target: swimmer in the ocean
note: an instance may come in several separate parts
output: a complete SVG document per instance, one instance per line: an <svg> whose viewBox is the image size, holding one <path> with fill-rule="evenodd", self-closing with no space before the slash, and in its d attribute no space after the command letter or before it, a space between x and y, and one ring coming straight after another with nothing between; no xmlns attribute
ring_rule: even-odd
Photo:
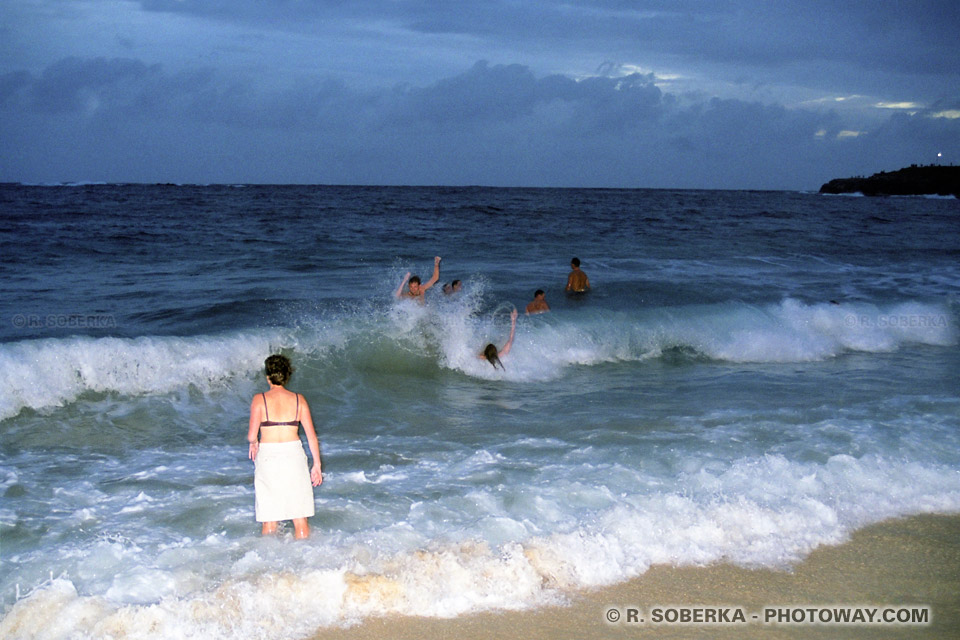
<svg viewBox="0 0 960 640"><path fill-rule="evenodd" d="M439 279L440 273L440 265L441 257L437 255L434 259L434 270L431 279L426 283L422 285L419 276L411 276L410 272L406 273L403 280L394 296L399 299L411 299L415 300L421 304L425 302L424 294L429 289L434 286Z"/></svg>
<svg viewBox="0 0 960 640"><path fill-rule="evenodd" d="M543 290L537 289L534 295L534 300L529 303L526 307L526 314L530 315L542 313L550 311L550 308L545 299L545 295Z"/></svg>
<svg viewBox="0 0 960 640"><path fill-rule="evenodd" d="M495 369L499 365L501 369L505 369L500 359L508 354L512 346L515 334L516 323L518 312L515 308L511 313L511 326L509 338L502 348L498 350L494 343L489 343L477 357L488 360Z"/></svg>
<svg viewBox="0 0 960 640"><path fill-rule="evenodd" d="M568 278L565 290L569 292L579 293L584 292L590 289L590 284L587 275L580 268L580 260L575 257L571 260L571 271Z"/></svg>
<svg viewBox="0 0 960 640"><path fill-rule="evenodd" d="M456 279L449 283L444 284L442 290L445 295L451 295L458 292L462 290L462 284L460 279Z"/></svg>

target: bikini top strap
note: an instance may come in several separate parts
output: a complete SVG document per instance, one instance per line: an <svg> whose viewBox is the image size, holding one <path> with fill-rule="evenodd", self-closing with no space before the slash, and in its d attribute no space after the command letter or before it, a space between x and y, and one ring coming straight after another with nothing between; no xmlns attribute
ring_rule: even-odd
<svg viewBox="0 0 960 640"><path fill-rule="evenodd" d="M264 404L264 409L266 421L269 421L269 417L267 407L267 403L266 398L264 393L262 393L263 400Z"/></svg>

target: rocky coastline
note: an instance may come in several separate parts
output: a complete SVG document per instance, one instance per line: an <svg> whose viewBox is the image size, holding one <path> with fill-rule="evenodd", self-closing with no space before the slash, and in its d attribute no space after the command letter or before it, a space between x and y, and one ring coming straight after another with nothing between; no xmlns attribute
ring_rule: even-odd
<svg viewBox="0 0 960 640"><path fill-rule="evenodd" d="M924 195L954 196L960 199L960 166L929 165L925 166L912 165L896 171L877 173L869 177L859 177L834 179L821 186L819 193L826 194L842 194L861 193L868 196Z"/></svg>

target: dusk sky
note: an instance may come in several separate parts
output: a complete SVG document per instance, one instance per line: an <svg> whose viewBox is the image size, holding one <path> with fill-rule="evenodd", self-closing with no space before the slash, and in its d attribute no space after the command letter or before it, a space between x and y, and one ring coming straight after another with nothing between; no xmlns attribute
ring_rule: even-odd
<svg viewBox="0 0 960 640"><path fill-rule="evenodd" d="M911 164L960 163L960 1L868 2L745 0L714 1L534 0L449 1L401 0L2 0L0 7L0 181L59 182L291 183L785 189L815 190L829 179L896 169Z"/></svg>

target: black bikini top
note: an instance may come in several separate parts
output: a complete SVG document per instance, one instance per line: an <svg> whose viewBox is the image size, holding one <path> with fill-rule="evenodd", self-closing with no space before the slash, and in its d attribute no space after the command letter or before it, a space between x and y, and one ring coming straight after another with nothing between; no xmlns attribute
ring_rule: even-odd
<svg viewBox="0 0 960 640"><path fill-rule="evenodd" d="M267 408L267 404L265 394L262 393L264 404L264 409L267 420L261 421L260 425L261 427L274 426L298 426L300 423L299 419L295 419L290 421L284 421L280 422L274 421L270 421ZM297 418L299 415L299 394L297 394L296 414Z"/></svg>

